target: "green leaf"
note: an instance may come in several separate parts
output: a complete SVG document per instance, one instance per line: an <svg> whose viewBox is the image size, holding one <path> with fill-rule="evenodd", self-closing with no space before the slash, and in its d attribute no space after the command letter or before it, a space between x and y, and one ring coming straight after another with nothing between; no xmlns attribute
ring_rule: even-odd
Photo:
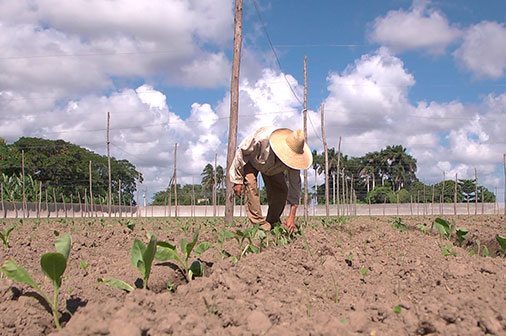
<svg viewBox="0 0 506 336"><path fill-rule="evenodd" d="M143 255L146 251L146 247L143 242L138 239L135 239L132 247L131 254L131 262L134 267L135 267L144 275L145 271L145 267L143 259Z"/></svg>
<svg viewBox="0 0 506 336"><path fill-rule="evenodd" d="M155 258L160 261L164 261L173 260L177 261L180 265L184 267L184 264L177 252L176 247L168 243L160 242L158 242L158 246L156 250ZM165 244L160 244L160 243L164 243Z"/></svg>
<svg viewBox="0 0 506 336"><path fill-rule="evenodd" d="M506 249L506 237L500 236L502 235L497 234L496 236L496 240L497 240L503 252L503 254Z"/></svg>
<svg viewBox="0 0 506 336"><path fill-rule="evenodd" d="M202 242L196 247L195 251L195 255L198 256L207 250L212 246L212 243L208 242Z"/></svg>
<svg viewBox="0 0 506 336"><path fill-rule="evenodd" d="M180 246L181 252L184 254L182 255L186 255L186 251L188 242L183 238L182 238L180 242Z"/></svg>
<svg viewBox="0 0 506 336"><path fill-rule="evenodd" d="M71 236L67 234L55 240L55 248L57 252L62 254L65 258L67 261L68 259L72 243Z"/></svg>
<svg viewBox="0 0 506 336"><path fill-rule="evenodd" d="M183 254L184 252L187 260L191 254L191 253L197 242L199 234L200 229L197 229L194 234L192 241L186 245L184 251L183 249Z"/></svg>
<svg viewBox="0 0 506 336"><path fill-rule="evenodd" d="M98 278L97 281L105 284L111 287L123 290L130 292L134 290L132 286L125 282L121 280L112 278Z"/></svg>
<svg viewBox="0 0 506 336"><path fill-rule="evenodd" d="M193 261L189 269L189 272L196 276L203 276L204 274L204 268L201 262L199 261ZM191 275L190 276L191 278Z"/></svg>
<svg viewBox="0 0 506 336"><path fill-rule="evenodd" d="M40 292L42 292L40 289L24 268L22 266L18 265L12 260L6 260L2 266L0 266L0 271L7 277L15 281L19 282L24 283L34 288Z"/></svg>
<svg viewBox="0 0 506 336"><path fill-rule="evenodd" d="M52 253L47 253L42 256L40 260L40 264L43 271L45 275L49 277L56 285L59 288L61 284L61 278L66 268L66 264L67 260L63 254L56 252L50 252Z"/></svg>
<svg viewBox="0 0 506 336"><path fill-rule="evenodd" d="M396 305L393 310L394 310L394 313L399 314L402 312L402 307L400 305Z"/></svg>
<svg viewBox="0 0 506 336"><path fill-rule="evenodd" d="M150 273L153 260L155 256L157 247L156 244L156 237L153 233L150 238L150 241L142 257L145 268L144 277L144 284L145 288L147 286L147 282L149 278Z"/></svg>

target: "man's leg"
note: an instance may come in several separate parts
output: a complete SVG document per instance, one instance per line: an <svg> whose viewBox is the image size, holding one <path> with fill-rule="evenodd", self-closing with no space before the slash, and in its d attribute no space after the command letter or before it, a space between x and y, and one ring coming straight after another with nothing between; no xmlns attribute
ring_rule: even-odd
<svg viewBox="0 0 506 336"><path fill-rule="evenodd" d="M245 206L247 215L250 220L254 225L258 224L262 224L265 222L265 218L262 216L262 212L260 203L260 199L257 186L257 179L258 171L249 163L247 163L244 168L244 175L245 173L244 182Z"/></svg>
<svg viewBox="0 0 506 336"><path fill-rule="evenodd" d="M273 224L277 222L281 223L280 217L282 214L285 207L288 194L288 189L286 181L283 173L280 173L273 176L267 176L262 174L263 179L265 183L266 190L269 208L266 220L270 223Z"/></svg>

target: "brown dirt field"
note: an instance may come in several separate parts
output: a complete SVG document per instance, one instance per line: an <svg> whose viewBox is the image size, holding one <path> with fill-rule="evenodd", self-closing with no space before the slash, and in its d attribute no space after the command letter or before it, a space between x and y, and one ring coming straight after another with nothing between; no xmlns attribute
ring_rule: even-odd
<svg viewBox="0 0 506 336"><path fill-rule="evenodd" d="M11 233L10 248L0 247L0 263L11 257L26 269L43 290L52 294L51 282L42 275L39 264L41 254L54 251L55 229L62 235L70 232L73 243L59 298L59 308L63 329L56 331L50 309L29 286L1 277L0 282L0 335L323 335L506 335L506 259L499 256L500 247L495 240L496 233L506 236L506 218L498 216L464 216L456 218L456 226L469 229L468 238L460 248L455 241L442 240L443 247L448 247L449 255L443 255L438 234L423 234L417 225L433 223L434 217L403 217L402 221L408 225L408 232L400 232L391 226L396 217L372 217L334 218L325 228L321 218L314 218L304 229L311 252L310 256L300 235L285 245L276 247L272 242L258 254L248 254L236 263L228 259L222 259L217 248L217 232L222 226L221 219L198 219L196 225L192 219L133 219L136 225L133 233L117 219L96 219L26 220ZM178 242L183 237L189 240L198 224L202 225L200 241L211 241L214 246L199 257L206 265L206 275L186 283L184 276L173 263L155 261L147 290L137 289L129 293L98 283L96 278L111 277L140 285L140 273L130 263L130 250L135 237L147 242L146 231L154 232L161 241ZM226 240L224 250L233 255L240 253L236 240ZM469 255L477 249L476 240L487 246L490 256ZM0 229L4 229L18 221L4 220ZM177 287L173 292L167 289L168 279ZM82 259L89 265L85 270L79 265ZM247 227L245 219L238 226Z"/></svg>

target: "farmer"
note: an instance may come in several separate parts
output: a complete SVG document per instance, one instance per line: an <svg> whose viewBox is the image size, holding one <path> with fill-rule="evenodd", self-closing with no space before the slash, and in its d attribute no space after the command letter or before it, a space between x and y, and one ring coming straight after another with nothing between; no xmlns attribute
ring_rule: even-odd
<svg viewBox="0 0 506 336"><path fill-rule="evenodd" d="M304 132L300 130L292 131L286 128L276 128L271 126L258 129L253 135L246 138L242 141L237 150L229 174L236 195L241 196L244 192L246 196L245 201L246 211L250 220L254 225L259 224L262 229L269 230L273 228L274 223L280 223L280 217L284 209L286 202L290 203L290 212L284 226L292 234L295 228L295 218L297 206L299 202L301 187L300 169L308 169L312 163L312 154L304 139ZM267 193L268 209L267 217L262 216L259 194L257 187L257 176L261 171ZM287 180L283 173L287 171Z"/></svg>

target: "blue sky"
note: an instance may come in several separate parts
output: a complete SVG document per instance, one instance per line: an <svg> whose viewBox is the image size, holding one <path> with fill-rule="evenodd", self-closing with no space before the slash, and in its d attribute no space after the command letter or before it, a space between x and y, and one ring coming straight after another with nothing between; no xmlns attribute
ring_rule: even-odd
<svg viewBox="0 0 506 336"><path fill-rule="evenodd" d="M302 126L301 107L288 85L287 80L299 98L303 97L303 57L308 56L308 107L310 111L309 146L320 150L320 105L325 103L327 135L330 146L337 146L338 137L342 136L344 153L356 156L394 144L403 144L418 161L418 177L426 183L438 182L443 175L472 178L477 167L481 182L494 192L497 187L501 201L504 190L503 154L506 150L506 133L499 127L506 123L506 4L503 0L471 1L406 1L402 0L380 1L256 1L262 21L253 0L244 0L239 140L265 123L294 128ZM35 136L54 139L61 138L105 154L105 113L111 112L113 155L133 161L145 176L144 190L150 195L166 186L172 174L174 142L179 142L180 178L184 184L199 180L202 169L217 153L220 164L225 165L233 27L233 0L153 0L148 3L131 0L77 0L63 3L56 0L39 0L35 8L29 0L12 2L0 0L0 73L0 136L11 143L21 136ZM279 57L283 73L277 63L265 32L264 26Z"/></svg>

